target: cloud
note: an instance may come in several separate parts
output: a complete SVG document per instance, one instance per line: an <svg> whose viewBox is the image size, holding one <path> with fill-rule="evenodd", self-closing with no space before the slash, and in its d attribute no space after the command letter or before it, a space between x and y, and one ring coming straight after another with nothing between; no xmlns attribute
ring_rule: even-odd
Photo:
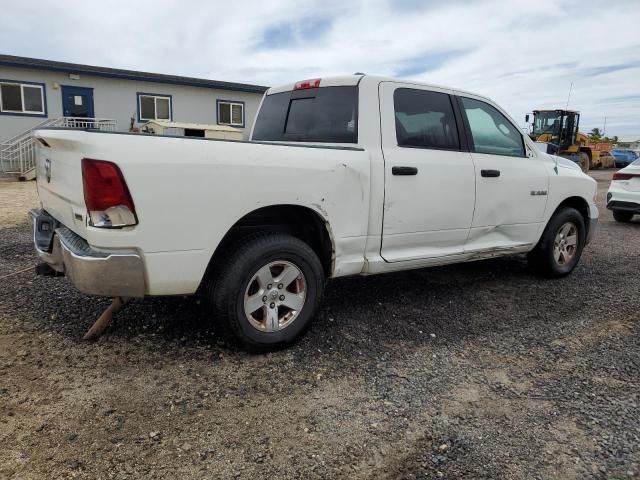
<svg viewBox="0 0 640 480"><path fill-rule="evenodd" d="M321 17L317 18L311 17L307 17L294 22L283 23L269 27L264 31L262 42L258 47L284 49L302 45L308 42L316 41L320 41L322 36L328 31L331 26L332 21L330 17Z"/></svg>
<svg viewBox="0 0 640 480"><path fill-rule="evenodd" d="M460 2L444 2L409 0L323 0L285 0L232 2L217 0L193 0L187 3L164 0L73 2L21 0L3 5L3 27L0 31L0 43L3 53L163 73L272 85L303 79L361 71L372 74L407 77L473 91L493 98L519 121L532 109L565 107L573 83L569 107L580 110L583 131L602 126L606 116L608 134L640 134L640 44L637 33L640 5L636 0L611 2L604 8L594 0L484 0Z"/></svg>
<svg viewBox="0 0 640 480"><path fill-rule="evenodd" d="M445 51L424 53L416 57L405 60L397 67L395 72L398 77L410 77L414 76L435 70L440 67L445 63L454 59L465 55L469 51L463 50L447 50Z"/></svg>
<svg viewBox="0 0 640 480"><path fill-rule="evenodd" d="M631 63L614 65L609 65L589 68L584 70L582 74L586 77L602 75L619 71L623 70L634 69L640 67L640 62L635 62Z"/></svg>

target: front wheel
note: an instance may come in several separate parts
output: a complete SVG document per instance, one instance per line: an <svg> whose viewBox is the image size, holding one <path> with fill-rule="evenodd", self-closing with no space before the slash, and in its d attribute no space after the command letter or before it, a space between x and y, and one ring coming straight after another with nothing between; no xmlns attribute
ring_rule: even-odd
<svg viewBox="0 0 640 480"><path fill-rule="evenodd" d="M323 268L317 255L307 244L292 236L278 233L260 233L244 238L218 268L214 268L213 275L208 290L208 295L216 320L244 346L254 350L277 349L293 343L309 326L322 296L325 280Z"/></svg>
<svg viewBox="0 0 640 480"><path fill-rule="evenodd" d="M555 213L549 222L537 246L528 254L528 261L531 268L535 271L547 277L561 277L570 274L580 259L586 240L586 230L584 220L581 214L575 208L565 207Z"/></svg>
<svg viewBox="0 0 640 480"><path fill-rule="evenodd" d="M579 155L580 163L580 167L583 172L583 173L587 173L589 171L590 167L590 162L588 154L585 152L580 152Z"/></svg>
<svg viewBox="0 0 640 480"><path fill-rule="evenodd" d="M617 222L626 223L630 222L634 215L634 214L635 213L626 211L618 210L613 210L613 216L614 218Z"/></svg>

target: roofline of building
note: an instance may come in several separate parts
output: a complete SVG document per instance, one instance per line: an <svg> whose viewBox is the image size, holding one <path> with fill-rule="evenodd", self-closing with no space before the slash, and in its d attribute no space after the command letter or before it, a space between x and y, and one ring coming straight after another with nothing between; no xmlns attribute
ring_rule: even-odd
<svg viewBox="0 0 640 480"><path fill-rule="evenodd" d="M45 70L102 77L180 85L257 93L263 93L269 88L264 86L221 81L197 78L128 70L62 62L0 54L0 66Z"/></svg>

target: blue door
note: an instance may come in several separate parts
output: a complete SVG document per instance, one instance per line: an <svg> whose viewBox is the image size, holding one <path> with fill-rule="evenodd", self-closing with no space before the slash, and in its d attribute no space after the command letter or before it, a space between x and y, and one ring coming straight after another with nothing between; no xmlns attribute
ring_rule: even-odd
<svg viewBox="0 0 640 480"><path fill-rule="evenodd" d="M93 88L70 86L61 86L62 98L63 116L69 117L94 118Z"/></svg>

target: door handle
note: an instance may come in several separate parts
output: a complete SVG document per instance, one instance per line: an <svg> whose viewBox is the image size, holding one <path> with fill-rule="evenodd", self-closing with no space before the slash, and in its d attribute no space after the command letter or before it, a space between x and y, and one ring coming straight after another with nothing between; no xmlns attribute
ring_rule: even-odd
<svg viewBox="0 0 640 480"><path fill-rule="evenodd" d="M415 167L403 166L393 166L392 169L392 174L395 175L402 175L406 176L411 175L417 175L418 171L419 170Z"/></svg>
<svg viewBox="0 0 640 480"><path fill-rule="evenodd" d="M500 177L500 171L498 170L490 170L482 169L481 172L481 176L484 177Z"/></svg>

